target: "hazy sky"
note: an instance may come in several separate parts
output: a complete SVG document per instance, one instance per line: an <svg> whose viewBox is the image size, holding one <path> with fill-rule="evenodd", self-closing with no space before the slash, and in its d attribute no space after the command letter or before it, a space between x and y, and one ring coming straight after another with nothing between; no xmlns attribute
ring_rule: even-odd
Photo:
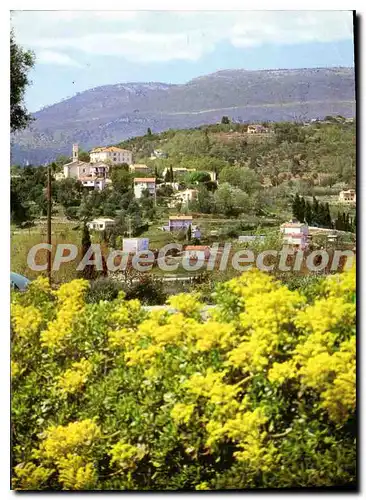
<svg viewBox="0 0 366 500"><path fill-rule="evenodd" d="M101 85L138 81L156 81L174 83L183 83L195 77L222 69L242 68L248 69L295 68L304 67L353 66L353 20L351 11L251 11L231 12L85 11L17 11L12 13L12 22L18 42L36 53L37 62L31 73L33 84L27 92L26 101L30 112L71 96L78 92Z"/></svg>

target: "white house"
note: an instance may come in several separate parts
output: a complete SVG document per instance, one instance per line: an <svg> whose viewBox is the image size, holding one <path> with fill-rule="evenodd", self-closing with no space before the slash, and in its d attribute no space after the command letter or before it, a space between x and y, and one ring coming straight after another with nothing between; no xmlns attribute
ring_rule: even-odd
<svg viewBox="0 0 366 500"><path fill-rule="evenodd" d="M126 163L131 166L132 162L132 152L128 150L119 148L114 146L109 147L98 147L93 149L90 153L90 163L104 162L108 161L116 164Z"/></svg>
<svg viewBox="0 0 366 500"><path fill-rule="evenodd" d="M309 237L309 229L308 225L303 223L297 222L290 222L282 224L280 230L283 235L283 243L290 246L297 247L303 250L308 247Z"/></svg>
<svg viewBox="0 0 366 500"><path fill-rule="evenodd" d="M156 179L154 178L134 178L134 194L137 199L141 198L142 196L143 191L148 190L150 194L151 195L155 195L156 191Z"/></svg>
<svg viewBox="0 0 366 500"><path fill-rule="evenodd" d="M351 189L347 190L344 190L339 193L339 201L342 203L356 203L356 193L355 189Z"/></svg>
<svg viewBox="0 0 366 500"><path fill-rule="evenodd" d="M102 177L101 178L89 177L81 177L78 179L84 187L93 189L102 190L105 188L106 183L106 179Z"/></svg>
<svg viewBox="0 0 366 500"><path fill-rule="evenodd" d="M113 219L109 218L98 218L88 222L87 221L87 226L90 230L103 231L109 227L113 227L115 225L115 221Z"/></svg>
<svg viewBox="0 0 366 500"><path fill-rule="evenodd" d="M193 245L187 245L184 250L183 256L187 259L190 260L194 260L203 261L209 259L211 250L209 246Z"/></svg>

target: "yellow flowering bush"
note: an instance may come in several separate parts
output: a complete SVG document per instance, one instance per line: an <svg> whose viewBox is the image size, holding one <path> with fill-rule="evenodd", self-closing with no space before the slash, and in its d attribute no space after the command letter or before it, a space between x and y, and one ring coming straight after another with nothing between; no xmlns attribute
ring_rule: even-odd
<svg viewBox="0 0 366 500"><path fill-rule="evenodd" d="M84 301L89 283L76 279L53 292L43 279L33 282L28 292L12 295L12 408L13 488L20 490L206 490L246 488L355 485L356 388L355 273L353 269L324 279L312 298L301 291L291 291L267 274L252 270L217 287L215 295L216 306L206 314L197 294L181 294L169 299L167 309L147 313L137 300L127 301L122 292L115 301L89 304Z"/></svg>
<svg viewBox="0 0 366 500"><path fill-rule="evenodd" d="M81 361L73 363L71 368L66 371L59 379L57 384L61 392L66 393L74 393L82 389L88 378L93 369L93 366L91 362L83 358Z"/></svg>

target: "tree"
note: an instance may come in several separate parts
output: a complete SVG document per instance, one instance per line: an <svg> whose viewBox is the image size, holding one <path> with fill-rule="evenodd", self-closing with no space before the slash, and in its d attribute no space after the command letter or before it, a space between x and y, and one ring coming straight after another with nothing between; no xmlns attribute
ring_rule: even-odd
<svg viewBox="0 0 366 500"><path fill-rule="evenodd" d="M57 182L55 191L55 195L56 201L66 208L71 207L76 207L80 205L82 197L82 184L76 179L71 178L67 178Z"/></svg>
<svg viewBox="0 0 366 500"><path fill-rule="evenodd" d="M314 197L313 198L312 210L313 214L313 222L317 224L321 224L321 219L320 208L318 200Z"/></svg>
<svg viewBox="0 0 366 500"><path fill-rule="evenodd" d="M84 223L83 228L81 246L82 258L83 258L89 249L91 245L91 241L90 234L88 227L86 223ZM83 279L91 280L96 278L97 273L96 269L94 265L86 265L83 270L80 271L80 274Z"/></svg>
<svg viewBox="0 0 366 500"><path fill-rule="evenodd" d="M30 220L29 209L23 205L19 195L17 191L12 188L11 191L11 222L15 224L20 225L24 222Z"/></svg>
<svg viewBox="0 0 366 500"><path fill-rule="evenodd" d="M120 165L114 165L111 169L110 176L112 183L113 189L121 193L126 193L131 187L131 182L132 178L128 170L128 164L122 164Z"/></svg>
<svg viewBox="0 0 366 500"><path fill-rule="evenodd" d="M147 131L147 135L150 136L152 135L152 132L150 127L148 127Z"/></svg>
<svg viewBox="0 0 366 500"><path fill-rule="evenodd" d="M84 151L80 150L82 151L79 151L78 156L79 160L85 162L89 163L90 161L90 156L89 152Z"/></svg>
<svg viewBox="0 0 366 500"><path fill-rule="evenodd" d="M298 193L296 193L292 203L292 214L294 219L299 220L300 220L300 197Z"/></svg>
<svg viewBox="0 0 366 500"><path fill-rule="evenodd" d="M192 229L190 224L187 229L186 236L187 241L190 242L192 238Z"/></svg>
<svg viewBox="0 0 366 500"><path fill-rule="evenodd" d="M226 124L224 125L230 124L230 120L228 116L223 116L221 120L221 124Z"/></svg>
<svg viewBox="0 0 366 500"><path fill-rule="evenodd" d="M219 180L222 184L226 182L235 187L237 187L249 194L261 188L258 174L251 169L247 167L230 166L225 168L220 172L219 176Z"/></svg>
<svg viewBox="0 0 366 500"><path fill-rule="evenodd" d="M189 183L195 184L196 183L202 183L209 182L211 178L209 173L208 172L200 171L196 171L188 174L187 174L186 178L186 182Z"/></svg>
<svg viewBox="0 0 366 500"><path fill-rule="evenodd" d="M304 218L306 223L310 225L311 223L312 225L312 207L310 202L308 201L306 201L305 205L305 209Z"/></svg>
<svg viewBox="0 0 366 500"><path fill-rule="evenodd" d="M29 123L32 119L31 115L27 110L24 103L24 97L27 86L31 83L28 77L28 73L33 66L35 61L34 54L30 51L25 50L16 43L14 33L12 29L10 36L10 56L11 84L10 107L10 115L11 131L14 132L26 128Z"/></svg>

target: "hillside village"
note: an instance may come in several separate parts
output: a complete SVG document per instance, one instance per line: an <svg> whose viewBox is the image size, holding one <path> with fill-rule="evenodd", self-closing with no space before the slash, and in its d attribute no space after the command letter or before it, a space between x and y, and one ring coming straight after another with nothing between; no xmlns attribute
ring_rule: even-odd
<svg viewBox="0 0 366 500"><path fill-rule="evenodd" d="M332 117L295 124L286 123L238 124L224 117L219 123L186 131L169 131L154 135L149 128L147 134L115 145L93 148L87 153L76 144L70 145L71 158L61 157L53 165L54 225L70 226L86 222L94 240L104 240L114 248L127 248L129 239L136 240L135 249L140 249L139 239L155 252L166 243L180 241L192 259L199 258L207 260L212 244L233 241L237 245L252 246L265 245L274 238L282 245L303 250L341 245L347 240L353 249L356 199L354 161L354 120L338 117ZM14 190L21 188L23 182L31 182L35 172L42 178L45 167L13 168L12 183ZM41 192L32 202L29 198L39 191L29 190L28 200L24 200L23 209L40 228L45 214L33 212L40 203ZM303 211L295 207L303 202Z"/></svg>

